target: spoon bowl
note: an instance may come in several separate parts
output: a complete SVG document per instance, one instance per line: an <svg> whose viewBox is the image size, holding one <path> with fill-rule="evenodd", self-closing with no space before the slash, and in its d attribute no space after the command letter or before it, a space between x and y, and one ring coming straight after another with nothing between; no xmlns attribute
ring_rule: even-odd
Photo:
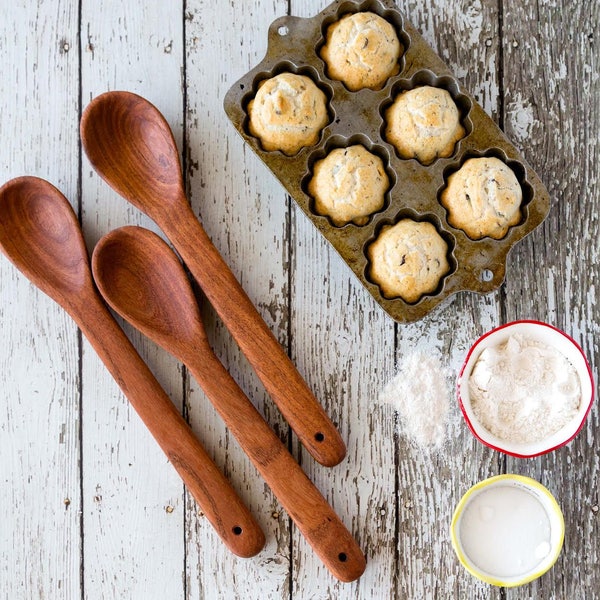
<svg viewBox="0 0 600 600"><path fill-rule="evenodd" d="M103 94L92 100L83 113L80 126L82 141L89 159L100 176L123 197L156 221L168 215L170 209L187 204L177 148L170 128L164 117L151 103L132 93L115 91Z"/></svg>
<svg viewBox="0 0 600 600"><path fill-rule="evenodd" d="M121 228L105 235L95 248L92 258L92 267L96 284L108 303L121 313L148 337L152 337L162 346L168 346L181 361L181 353L176 351L181 345L203 343L208 345L194 294L181 263L172 251L165 252L165 245L159 237L144 228L130 226Z"/></svg>
<svg viewBox="0 0 600 600"><path fill-rule="evenodd" d="M33 177L20 177L7 182L0 190L0 246L5 254L34 284L60 304L71 304L78 299L78 295L93 288L86 249L76 216L66 198L51 184L45 180Z"/></svg>

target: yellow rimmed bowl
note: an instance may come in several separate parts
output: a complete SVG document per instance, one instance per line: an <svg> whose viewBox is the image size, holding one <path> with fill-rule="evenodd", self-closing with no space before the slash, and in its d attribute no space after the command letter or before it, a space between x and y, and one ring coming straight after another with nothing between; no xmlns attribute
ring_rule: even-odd
<svg viewBox="0 0 600 600"><path fill-rule="evenodd" d="M548 489L538 482L528 477L511 474L506 474L489 478L476 484L467 491L456 507L451 524L451 539L454 550L462 566L473 576L491 585L503 587L514 587L526 584L540 577L554 565L560 554L564 539L564 519L560 507ZM508 534L512 527L522 527L523 516L519 515L520 507L503 511L502 533L498 534L498 523L493 527L487 524L492 521L492 516L486 515L478 520L468 518L470 510L482 511L482 505L477 506L477 498L481 499L481 494L496 494L501 493L507 489L525 492L538 502L548 519L549 533L547 551L533 566L520 572L510 573L502 572L505 566L498 564L495 569L489 557L484 561L474 550L475 544L467 542L470 538L479 536L496 549L504 544L508 552L519 553L519 535L512 536ZM483 506L492 513L494 509ZM501 535L504 539L494 539Z"/></svg>
<svg viewBox="0 0 600 600"><path fill-rule="evenodd" d="M473 434L481 443L493 449L518 458L530 458L553 451L569 443L581 430L591 409L594 398L594 378L588 361L581 347L568 335L550 324L533 320L518 320L500 326L482 335L471 347L460 370L457 383L457 392L459 404L466 423ZM481 354L486 348L499 345L507 341L512 334L520 334L553 347L569 360L577 373L580 384L581 394L579 407L574 416L561 429L542 439L531 443L515 442L500 438L492 433L480 422L472 406L469 389L469 378Z"/></svg>

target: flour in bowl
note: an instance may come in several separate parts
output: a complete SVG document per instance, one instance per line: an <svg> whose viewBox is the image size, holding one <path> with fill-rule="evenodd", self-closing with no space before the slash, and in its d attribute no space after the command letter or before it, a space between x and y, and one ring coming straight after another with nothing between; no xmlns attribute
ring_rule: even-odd
<svg viewBox="0 0 600 600"><path fill-rule="evenodd" d="M581 400L581 388L577 372L567 358L555 348L537 340L515 333L500 345L484 349L476 362L469 379L470 402L477 418L485 428L502 440L515 443L535 443L552 435L561 429L575 417Z"/></svg>

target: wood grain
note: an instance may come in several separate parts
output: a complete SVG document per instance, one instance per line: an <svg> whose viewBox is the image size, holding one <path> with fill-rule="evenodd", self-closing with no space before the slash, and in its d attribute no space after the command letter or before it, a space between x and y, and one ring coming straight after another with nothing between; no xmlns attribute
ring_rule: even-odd
<svg viewBox="0 0 600 600"><path fill-rule="evenodd" d="M137 227L124 227L111 232L100 240L94 251L92 263L95 279L101 292L112 307L133 325L179 359L188 367L239 444L315 552L335 577L343 581L353 581L363 573L365 566L364 556L335 513L305 474L280 440L226 370L210 348L192 288L183 266L176 255L161 238L148 230ZM239 529L239 537L246 537L248 546L253 541L265 542L261 531L251 531L247 520L232 529ZM222 518L227 517L231 499L215 498L222 501L214 507L223 511ZM182 437L180 432L172 431L171 438ZM206 506L203 511L208 514L212 506ZM256 544L250 547L257 552Z"/></svg>
<svg viewBox="0 0 600 600"><path fill-rule="evenodd" d="M195 82L187 88L186 182L192 207L212 240L280 342L289 348L289 222L286 199L279 185L248 151L226 117L223 108L223 98L231 85L263 57L266 47L268 23L287 11L287 1L217 3L204 0L188 0L186 18L186 64L187 82ZM187 513L187 582L189 599L208 598L216 589L226 599L256 598L258 585L262 597L275 600L289 597L290 573L290 521L272 493L256 474L255 468L236 445L198 386L190 380L188 397L190 420L195 430L205 439L211 440L215 458L224 466L226 473L244 489L250 506L267 536L266 548L254 561L229 561L208 537L205 520L190 508ZM209 305L204 303L203 315L208 337L217 354L242 388L286 444L290 438L289 427L265 392L259 380ZM220 56L221 60L206 60L207 56Z"/></svg>
<svg viewBox="0 0 600 600"><path fill-rule="evenodd" d="M191 430L109 312L94 284L83 237L75 213L62 193L45 180L35 177L19 177L11 180L0 188L0 247L6 256L38 287L56 301L76 322L139 416L171 462L225 544L236 554L243 557L253 556L263 548L264 536L244 505L198 441ZM147 230L137 229L159 240L158 236Z"/></svg>
<svg viewBox="0 0 600 600"><path fill-rule="evenodd" d="M600 115L600 85L597 73L599 56L597 34L600 28L600 6L596 3L538 3L530 0L522 3L509 3L504 13L504 119L506 130L547 185L553 202L550 214L540 231L515 250L508 266L514 277L507 281L505 301L507 320L523 316L541 319L562 328L581 344L596 374L599 365L600 311L596 298L600 275L599 264L600 237L598 176ZM571 444L537 460L527 461L507 459L506 470L531 476L546 485L555 496L565 516L565 546L557 563L550 572L521 590L507 590L506 599L547 597L555 598L598 597L597 563L600 558L598 505L600 484L600 461L594 433L600 425L597 402L583 430Z"/></svg>
<svg viewBox="0 0 600 600"><path fill-rule="evenodd" d="M348 457L337 469L324 471L302 454L303 466L353 532L367 555L367 570L357 582L347 585L337 583L309 553L301 536L295 534L293 547L292 596L303 598L390 598L394 595L395 545L395 485L393 415L391 411L376 405L379 388L393 374L394 325L359 284L350 270L299 209L292 203L290 248L292 271L290 305L293 358L337 422L348 445ZM289 13L303 17L312 17L329 3L292 0Z"/></svg>
<svg viewBox="0 0 600 600"><path fill-rule="evenodd" d="M185 553L181 543L184 533L184 488L179 478L88 344L84 340L81 363L84 396L83 407L82 468L84 553L83 558L84 589L88 598L150 598L154 595L180 597L185 589L181 574L185 564ZM182 2L115 3L109 0L81 3L81 109L94 97L110 89L126 89L142 94L160 107L171 123L176 140L181 143L183 132L182 120L183 86L181 59L183 51ZM115 194L93 171L86 158L82 155L81 194L81 220L89 251L104 233L117 226L132 224L155 228L150 220ZM124 328L136 348L178 408L183 409L183 373L177 362L125 324ZM215 546L221 543L213 533Z"/></svg>
<svg viewBox="0 0 600 600"><path fill-rule="evenodd" d="M16 599L36 597L79 598L81 593L80 558L82 547L80 524L80 412L81 391L78 333L75 325L54 302L38 291L4 257L0 257L0 480L0 503L3 515L0 531L0 589L3 596ZM78 168L77 110L78 106L77 2L63 1L60 7L21 2L0 4L0 55L1 59L0 116L0 185L11 178L28 173L46 177L67 191L77 206ZM66 160L47 160L61 155Z"/></svg>
<svg viewBox="0 0 600 600"><path fill-rule="evenodd" d="M415 447L403 436L399 437L398 452L399 487L398 492L398 598L407 591L410 598L431 597L497 598L496 591L472 578L459 564L452 550L449 537L449 524L456 504L471 485L501 471L497 455L481 446L466 428L454 395L454 379L470 345L480 334L498 324L501 317L500 295L496 293L483 297L462 293L452 301L451 305L408 327L399 327L397 334L397 361L415 351L437 354L448 370L447 384L450 401L446 443L440 453L426 453ZM474 2L463 0L454 3L420 2L398 2L399 6L461 81L473 94L490 116L497 118L500 102L498 72L498 10L496 1Z"/></svg>

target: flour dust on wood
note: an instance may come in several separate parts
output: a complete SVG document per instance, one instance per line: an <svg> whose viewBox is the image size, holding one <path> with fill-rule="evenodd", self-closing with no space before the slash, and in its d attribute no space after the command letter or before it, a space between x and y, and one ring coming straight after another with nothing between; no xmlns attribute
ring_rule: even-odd
<svg viewBox="0 0 600 600"><path fill-rule="evenodd" d="M446 373L438 356L428 353L417 352L403 357L397 374L386 385L380 393L379 403L392 405L399 415L399 431L420 448L430 450L438 450L442 448L446 437L447 421L449 406L449 396Z"/></svg>

